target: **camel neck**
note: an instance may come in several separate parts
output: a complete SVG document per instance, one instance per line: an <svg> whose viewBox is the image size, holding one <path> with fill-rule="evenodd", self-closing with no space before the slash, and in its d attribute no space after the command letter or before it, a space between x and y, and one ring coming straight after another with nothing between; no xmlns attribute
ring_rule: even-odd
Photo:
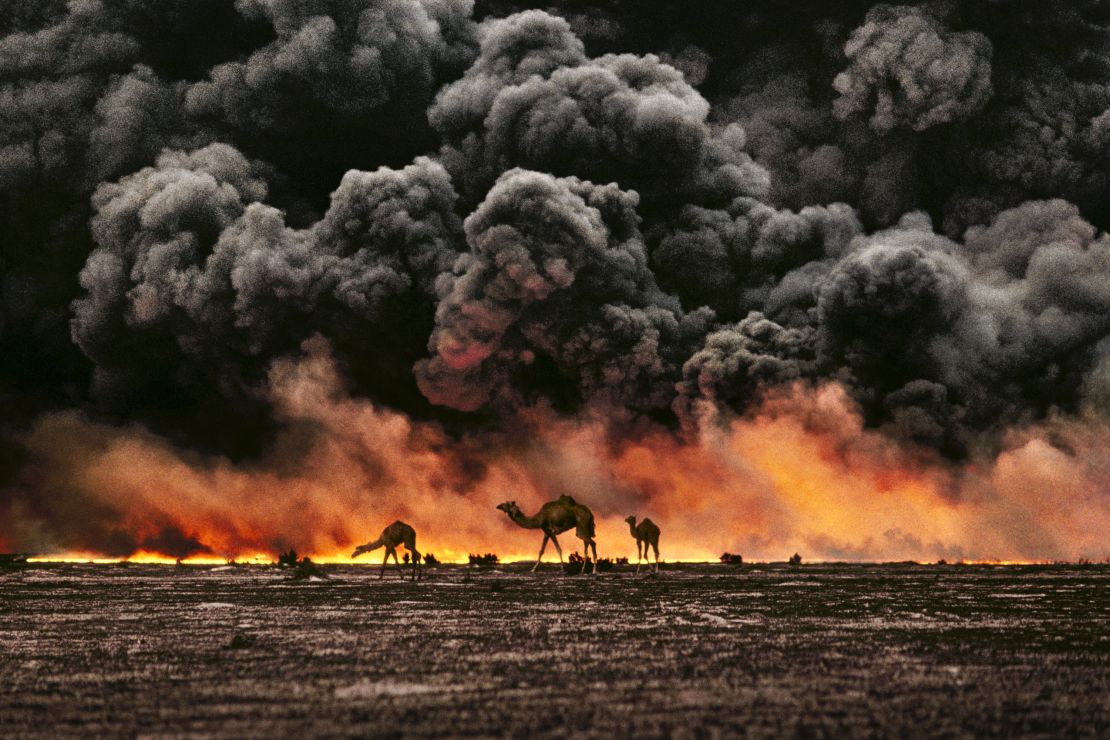
<svg viewBox="0 0 1110 740"><path fill-rule="evenodd" d="M509 517L517 524L522 527L532 529L541 528L542 524L537 516L526 516L518 510L517 511L509 513Z"/></svg>
<svg viewBox="0 0 1110 740"><path fill-rule="evenodd" d="M631 534L633 537L638 539L638 534L637 529L635 523L629 522L629 526Z"/></svg>

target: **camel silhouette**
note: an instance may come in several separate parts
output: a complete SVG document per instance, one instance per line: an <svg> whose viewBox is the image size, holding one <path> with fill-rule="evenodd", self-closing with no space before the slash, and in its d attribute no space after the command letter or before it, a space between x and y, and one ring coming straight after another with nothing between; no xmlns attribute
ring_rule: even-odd
<svg viewBox="0 0 1110 740"><path fill-rule="evenodd" d="M412 555L413 575L413 581L417 579L421 555L416 549L416 534L414 528L407 524L398 520L386 527L378 539L356 547L351 556L353 559L364 553L369 552L381 547L386 547L385 556L379 576L380 580L384 575L389 558L391 554L396 564L400 566L396 550L397 546L403 544L406 550ZM403 580L404 574L402 570L401 575Z"/></svg>
<svg viewBox="0 0 1110 740"><path fill-rule="evenodd" d="M505 512L513 522L526 529L541 529L545 535L535 564L531 572L535 572L539 565L549 540L554 543L562 564L563 554L556 536L575 527L576 535L584 542L584 553L587 563L583 565L583 574L590 559L590 552L592 547L594 567L592 571L595 575L597 571L597 551L594 539L595 532L594 517L589 508L576 502L571 496L563 495L558 499L544 504L538 513L532 516L525 516L514 500L499 504L496 508Z"/></svg>
<svg viewBox="0 0 1110 740"><path fill-rule="evenodd" d="M648 518L643 519L637 526L635 516L630 516L625 519L629 525L631 534L637 542L638 556L636 573L640 568L642 559L647 559L649 544L654 550L655 559L654 570L658 572L659 558L659 549L658 544L660 533L659 527Z"/></svg>

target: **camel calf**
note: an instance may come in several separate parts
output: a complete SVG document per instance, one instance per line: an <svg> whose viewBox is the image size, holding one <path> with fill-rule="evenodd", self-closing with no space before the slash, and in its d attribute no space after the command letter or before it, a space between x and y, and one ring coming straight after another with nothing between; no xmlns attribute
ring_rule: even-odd
<svg viewBox="0 0 1110 740"><path fill-rule="evenodd" d="M653 548L655 559L654 570L658 573L659 557L659 543L660 528L649 519L645 518L637 525L635 516L629 516L626 520L630 527L631 535L636 539L638 551L637 572L638 574L642 560L647 558L649 545Z"/></svg>

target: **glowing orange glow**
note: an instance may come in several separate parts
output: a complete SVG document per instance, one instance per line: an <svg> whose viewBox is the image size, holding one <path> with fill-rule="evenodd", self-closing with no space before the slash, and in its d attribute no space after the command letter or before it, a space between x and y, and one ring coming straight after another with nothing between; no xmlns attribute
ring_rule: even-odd
<svg viewBox="0 0 1110 740"><path fill-rule="evenodd" d="M511 435L451 438L438 428L348 397L326 352L318 348L307 360L279 362L271 371L271 397L282 419L315 429L310 440L280 439L269 458L250 465L186 454L149 432L98 425L70 412L45 417L26 441L54 476L45 482L60 507L111 513L110 524L137 542L157 542L166 530L197 546L182 550L185 563L268 562L289 546L324 563L381 562L382 550L351 561L352 546L376 538L385 525L399 518L416 527L418 549L445 562L465 562L469 553L496 552L503 562L534 559L543 536L512 524L495 506L511 498L529 515L545 501L570 493L596 514L599 555L636 559L625 516L651 517L662 528L661 553L664 560L714 561L726 550L749 560L781 561L798 551L807 562L844 560L1014 563L1107 558L1110 526L1110 429L1097 418L1057 420L1013 434L998 457L954 466L866 429L841 387L797 388L767 399L759 413L743 418L720 418L707 409L698 427L679 434L655 425L615 434L616 423L599 410L570 420L536 408ZM0 533L7 547L40 553L43 560L177 562L176 555L148 547L109 559L79 538L69 545L41 534L33 516L17 511ZM566 554L580 548L572 531L559 537ZM558 560L551 547L544 560Z"/></svg>

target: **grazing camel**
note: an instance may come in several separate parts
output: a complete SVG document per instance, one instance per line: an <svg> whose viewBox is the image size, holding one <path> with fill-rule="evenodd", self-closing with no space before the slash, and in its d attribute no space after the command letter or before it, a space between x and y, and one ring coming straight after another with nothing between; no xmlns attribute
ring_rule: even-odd
<svg viewBox="0 0 1110 740"><path fill-rule="evenodd" d="M505 512L513 522L526 529L541 529L544 533L544 539L532 572L537 570L549 540L553 542L562 563L564 558L556 536L574 527L577 535L584 543L584 553L588 564L592 547L594 566L592 573L597 573L597 551L594 539L595 531L593 515L589 508L577 503L572 497L564 495L558 499L544 504L536 515L530 517L523 514L514 500L499 504L496 508ZM585 573L585 563L582 571Z"/></svg>
<svg viewBox="0 0 1110 740"><path fill-rule="evenodd" d="M654 550L655 560L654 569L657 573L659 562L659 550L658 543L661 529L648 518L644 518L637 526L635 516L630 516L625 519L629 525L631 534L637 542L638 554L637 568L636 572L640 571L641 559L647 559L649 544Z"/></svg>
<svg viewBox="0 0 1110 740"><path fill-rule="evenodd" d="M384 575L388 560L391 554L396 564L400 566L396 550L397 546L403 544L406 550L412 555L413 575L413 581L417 579L421 554L415 549L416 535L414 528L402 521L396 521L384 529L378 539L356 547L351 556L353 558L381 547L385 547L386 551L379 577L380 580ZM403 571L400 577L404 578Z"/></svg>

